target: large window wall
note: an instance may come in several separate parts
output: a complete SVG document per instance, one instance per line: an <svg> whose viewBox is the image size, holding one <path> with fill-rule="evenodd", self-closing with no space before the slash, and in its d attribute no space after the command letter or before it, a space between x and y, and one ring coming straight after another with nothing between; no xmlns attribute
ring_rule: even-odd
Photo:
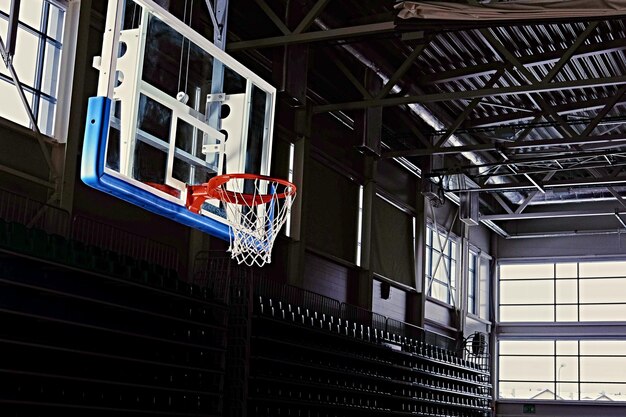
<svg viewBox="0 0 626 417"><path fill-rule="evenodd" d="M601 321L626 321L626 260L605 262L553 263L525 264L500 265L500 322L578 322Z"/></svg>
<svg viewBox="0 0 626 417"><path fill-rule="evenodd" d="M504 399L575 400L606 401L626 401L626 340L551 340L504 340L499 342L499 398Z"/></svg>
<svg viewBox="0 0 626 417"><path fill-rule="evenodd" d="M622 330L626 323L626 260L604 261L513 263L503 263L499 267L498 391L500 399L598 401L626 401L626 336Z"/></svg>

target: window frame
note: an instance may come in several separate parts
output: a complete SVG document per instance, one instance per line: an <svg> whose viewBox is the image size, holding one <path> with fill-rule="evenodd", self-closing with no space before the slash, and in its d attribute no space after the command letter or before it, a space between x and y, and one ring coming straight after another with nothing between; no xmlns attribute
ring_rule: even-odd
<svg viewBox="0 0 626 417"><path fill-rule="evenodd" d="M605 376L591 375L579 363L589 359L593 362L598 355L584 353L580 346L586 342L595 348L601 341L613 341L626 342L626 320L606 321L501 321L500 307L501 303L500 285L503 265L513 265L552 264L552 280L583 279L592 280L600 276L609 276L626 277L620 265L606 265L609 269L605 272L593 264L604 262L626 263L626 256L554 257L518 259L508 258L498 260L494 274L495 280L496 324L495 346L496 356L494 385L498 403L519 403L535 401L553 404L569 403L573 405L592 404L599 406L611 404L622 407L626 404L626 396L621 394L622 387L626 388L626 374L615 377L614 373L610 373ZM542 391L544 395L555 394L550 398L532 398L512 397L499 396L502 391L501 382L506 385L505 390L510 390L515 382L529 385L538 383L530 377L517 379L502 373L501 358L508 356L500 351L501 343L512 341L538 342L555 341L555 351L543 357L555 357L549 366L553 373L550 392ZM557 343L572 343L578 340L578 349L575 355L568 355L556 349ZM519 271L520 276L543 276L545 272L537 271ZM604 393L611 397L611 389L615 389L611 402L602 402ZM559 375L559 365L568 360L567 369L561 370L564 375ZM575 384L579 384L572 393L576 398L570 399L566 388L573 389ZM532 352L525 350L518 356L533 357ZM581 271L580 264L587 264L582 268L592 272L586 274ZM626 362L626 355L620 352L618 356ZM576 278L571 277L573 269L575 264ZM557 292L553 296L556 307ZM562 264L557 275L557 264ZM575 368L576 376L571 378ZM556 399L557 394L563 399ZM591 369L588 363L585 368ZM507 380L513 381L507 385Z"/></svg>
<svg viewBox="0 0 626 417"><path fill-rule="evenodd" d="M459 239L453 233L449 233L448 240L445 244L446 248L440 251L434 247L433 243L438 234L444 240L447 233L441 227L428 221L425 236L425 249L426 253L425 260L425 267L426 295L430 299L452 306L456 305L458 299L459 281L458 283L459 271L459 256L460 248ZM434 257L443 252L443 261L445 261L448 274L448 282L441 281L433 275L439 271L444 262L440 262L435 271L432 270ZM432 286L436 283L443 286L446 290L446 301L432 295ZM431 242L429 245L429 237Z"/></svg>
<svg viewBox="0 0 626 417"><path fill-rule="evenodd" d="M80 0L42 0L42 17L38 29L20 20L18 24L18 33L23 32L36 36L38 47L34 63L35 69L35 79L26 81L17 73L21 87L29 100L29 107L36 121L41 135L64 144L67 140L75 61L80 7ZM63 10L63 32L60 40L47 33L50 16L49 7L56 7ZM53 89L54 96L44 92L46 57L50 48L54 48L57 62L50 77L54 85ZM35 130L30 121L22 123L0 114L0 119L4 125L13 126ZM12 88L16 88L13 78L9 75L2 74L0 78L0 82L6 83ZM45 100L55 107L43 117L41 106ZM8 12L0 12L0 18L8 22L9 16ZM19 47L14 56L20 56ZM26 3L22 3L22 7L26 7ZM24 106L20 101L19 106Z"/></svg>
<svg viewBox="0 0 626 417"><path fill-rule="evenodd" d="M468 251L467 282L467 313L477 317L479 316L480 290L480 279L481 255L479 250L476 250L470 247ZM469 303L471 299L472 303Z"/></svg>

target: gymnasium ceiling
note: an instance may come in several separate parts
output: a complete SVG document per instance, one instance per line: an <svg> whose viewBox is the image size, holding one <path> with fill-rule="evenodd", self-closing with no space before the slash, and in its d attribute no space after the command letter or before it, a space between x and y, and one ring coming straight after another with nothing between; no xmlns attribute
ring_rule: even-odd
<svg viewBox="0 0 626 417"><path fill-rule="evenodd" d="M488 24L481 20L446 23L427 19L399 19L394 2L371 0L252 0L230 0L228 51L238 56L243 53L270 68L289 46L294 54L309 50L315 52L315 66L310 63L300 81L307 84L307 97L315 114L328 113L351 124L357 112L382 110L381 142L367 148L381 159L393 158L418 167L421 176L432 179L434 193L458 197L462 191L480 197L480 220L503 236L511 235L511 224L518 220L589 217L602 218L601 228L626 229L626 112L626 20L617 16L551 20L499 21Z"/></svg>

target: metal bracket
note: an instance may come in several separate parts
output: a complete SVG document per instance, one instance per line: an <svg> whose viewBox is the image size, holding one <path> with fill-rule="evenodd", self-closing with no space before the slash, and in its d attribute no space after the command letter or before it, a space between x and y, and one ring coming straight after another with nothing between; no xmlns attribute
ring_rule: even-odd
<svg viewBox="0 0 626 417"><path fill-rule="evenodd" d="M212 94L208 94L207 97L207 103L211 102L224 102L226 98L226 94L224 93L214 93Z"/></svg>
<svg viewBox="0 0 626 417"><path fill-rule="evenodd" d="M202 152L204 155L218 153L223 153L224 149L224 145L222 144L212 144L208 145L203 145L202 148Z"/></svg>

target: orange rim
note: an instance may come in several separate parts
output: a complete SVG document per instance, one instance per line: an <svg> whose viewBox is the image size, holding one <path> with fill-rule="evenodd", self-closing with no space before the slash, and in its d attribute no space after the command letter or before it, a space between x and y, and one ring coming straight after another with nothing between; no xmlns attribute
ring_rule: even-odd
<svg viewBox="0 0 626 417"><path fill-rule="evenodd" d="M239 174L231 174L219 175L211 178L206 185L207 197L218 199L225 202L251 206L255 206L260 204L264 204L275 198L283 199L289 196L295 195L297 189L295 185L286 180L271 177L262 175L245 173ZM239 193L226 190L222 186L232 179L263 180L277 183L285 187L285 191L281 193L271 194L261 194L257 195L244 193Z"/></svg>

